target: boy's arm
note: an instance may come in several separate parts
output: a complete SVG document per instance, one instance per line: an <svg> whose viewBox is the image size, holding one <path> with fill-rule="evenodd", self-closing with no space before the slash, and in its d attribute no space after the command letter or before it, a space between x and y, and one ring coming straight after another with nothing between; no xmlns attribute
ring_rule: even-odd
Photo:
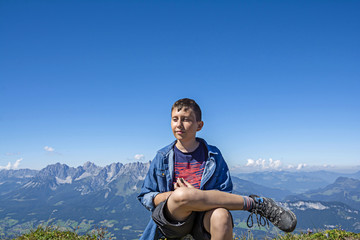
<svg viewBox="0 0 360 240"><path fill-rule="evenodd" d="M174 191L167 191L169 192L160 193L155 196L153 201L155 206L155 207L160 203L166 200L173 192ZM182 178L179 178L175 184L174 185L174 189L176 189L182 187L194 188L195 187L188 182Z"/></svg>
<svg viewBox="0 0 360 240"><path fill-rule="evenodd" d="M217 187L219 190L231 193L233 189L233 186L231 178L229 169L222 155L219 150L219 166L217 169L219 172L216 183Z"/></svg>
<svg viewBox="0 0 360 240"><path fill-rule="evenodd" d="M169 192L160 193L155 196L153 200L154 205L155 207L160 203L164 201L170 196L173 191L169 191Z"/></svg>
<svg viewBox="0 0 360 240"><path fill-rule="evenodd" d="M160 203L166 200L173 192L174 191L170 191L168 192L160 193L156 195L154 199L154 203L155 207ZM178 178L176 184L175 182L174 186L175 191L176 189L182 187L195 188L194 186L182 178Z"/></svg>
<svg viewBox="0 0 360 240"><path fill-rule="evenodd" d="M141 204L145 206L148 210L153 211L155 207L154 204L154 198L160 193L158 185L155 171L156 169L155 165L157 161L156 160L156 156L152 162L151 162L149 170L144 180L144 182L139 195L137 197Z"/></svg>

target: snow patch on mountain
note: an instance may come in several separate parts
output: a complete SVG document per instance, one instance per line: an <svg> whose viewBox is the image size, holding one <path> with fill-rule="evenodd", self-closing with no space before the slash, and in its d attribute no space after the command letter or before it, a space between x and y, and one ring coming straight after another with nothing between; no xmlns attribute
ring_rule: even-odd
<svg viewBox="0 0 360 240"><path fill-rule="evenodd" d="M111 171L107 173L107 177L106 181L109 182L112 180L115 175L115 172L113 171Z"/></svg>
<svg viewBox="0 0 360 240"><path fill-rule="evenodd" d="M31 181L27 183L22 187L25 188L30 188L30 187L34 188L42 184L38 183L40 182L35 182Z"/></svg>
<svg viewBox="0 0 360 240"><path fill-rule="evenodd" d="M297 201L299 202L291 203L285 203L281 204L286 206L285 207L304 211L305 210L309 209L322 210L329 209L329 207L323 205L322 203L318 202L313 202Z"/></svg>
<svg viewBox="0 0 360 240"><path fill-rule="evenodd" d="M57 185L58 184L70 184L72 183L72 179L71 176L68 176L64 179L62 179L58 177L55 177Z"/></svg>
<svg viewBox="0 0 360 240"><path fill-rule="evenodd" d="M88 172L84 172L84 173L74 180L77 181L78 181L85 178L93 176L94 175Z"/></svg>

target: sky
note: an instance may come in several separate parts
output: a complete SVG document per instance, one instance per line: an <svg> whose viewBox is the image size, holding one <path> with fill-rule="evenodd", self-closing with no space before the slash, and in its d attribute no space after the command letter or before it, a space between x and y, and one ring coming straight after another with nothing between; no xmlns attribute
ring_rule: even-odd
<svg viewBox="0 0 360 240"><path fill-rule="evenodd" d="M197 136L218 147L231 168L261 170L336 168L360 169L360 26L360 1L110 1L81 0L27 1L0 1L0 169L15 169L24 168L39 169L58 162L77 167L88 161L103 166L116 162L151 161L157 150L174 141L170 126L170 108L176 100L186 97L196 99L203 112L204 127Z"/></svg>

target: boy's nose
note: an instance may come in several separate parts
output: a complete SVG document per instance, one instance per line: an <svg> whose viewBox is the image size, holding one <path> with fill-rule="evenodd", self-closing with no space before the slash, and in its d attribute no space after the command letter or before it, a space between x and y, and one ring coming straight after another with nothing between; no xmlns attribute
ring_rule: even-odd
<svg viewBox="0 0 360 240"><path fill-rule="evenodd" d="M182 126L182 121L180 120L178 120L176 126L178 126L178 127Z"/></svg>

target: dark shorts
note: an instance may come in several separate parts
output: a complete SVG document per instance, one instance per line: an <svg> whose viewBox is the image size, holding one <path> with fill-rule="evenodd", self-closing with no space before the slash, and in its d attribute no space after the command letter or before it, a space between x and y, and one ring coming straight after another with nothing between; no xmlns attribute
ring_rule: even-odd
<svg viewBox="0 0 360 240"><path fill-rule="evenodd" d="M194 239L199 240L210 240L211 236L205 229L203 223L203 219L206 212L194 212L185 220L180 222L170 219L166 214L165 209L167 200L160 203L155 209L152 214L152 218L157 225L160 230L164 235L166 237L170 239L180 239L188 234L192 235Z"/></svg>

